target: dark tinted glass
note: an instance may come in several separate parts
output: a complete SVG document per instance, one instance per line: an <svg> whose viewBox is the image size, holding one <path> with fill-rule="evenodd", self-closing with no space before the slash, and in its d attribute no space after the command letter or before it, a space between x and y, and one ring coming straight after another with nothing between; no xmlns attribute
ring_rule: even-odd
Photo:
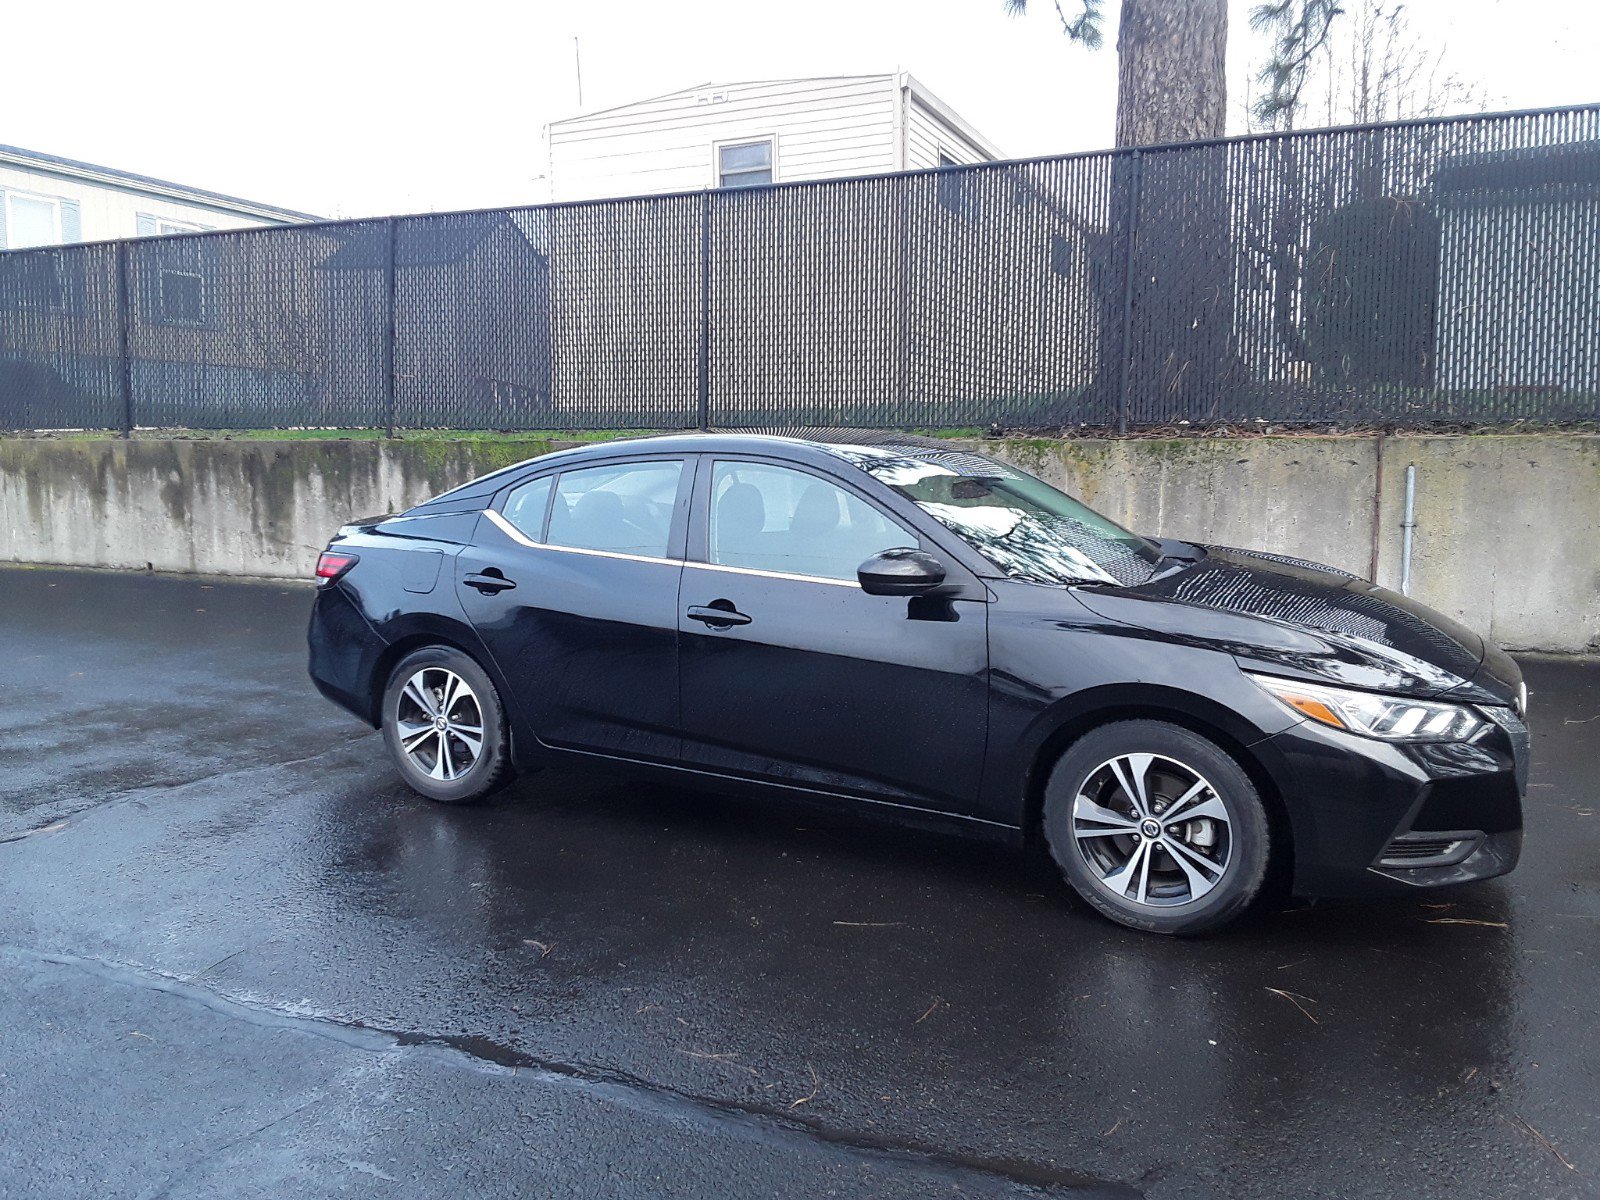
<svg viewBox="0 0 1600 1200"><path fill-rule="evenodd" d="M546 542L555 546L602 550L652 557L664 557L668 551L673 512L682 470L681 460L604 466L562 473L557 483Z"/></svg>
<svg viewBox="0 0 1600 1200"><path fill-rule="evenodd" d="M830 579L854 580L862 562L888 547L916 546L916 538L870 505L840 487L808 473L770 465L739 462L718 462L714 466L710 520L710 561L718 564Z"/></svg>
<svg viewBox="0 0 1600 1200"><path fill-rule="evenodd" d="M530 540L539 541L543 539L545 518L550 494L554 481L554 476L546 476L522 485L512 491L508 497L503 509L504 517Z"/></svg>

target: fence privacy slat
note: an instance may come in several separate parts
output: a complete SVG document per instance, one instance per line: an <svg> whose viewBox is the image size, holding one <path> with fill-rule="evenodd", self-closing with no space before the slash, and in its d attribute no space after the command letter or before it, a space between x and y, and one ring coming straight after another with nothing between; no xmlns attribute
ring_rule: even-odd
<svg viewBox="0 0 1600 1200"><path fill-rule="evenodd" d="M1040 428L1225 423L1565 421L1600 417L1600 105L1430 120L745 189L173 236L0 253L0 429L237 428L635 429L817 425Z"/></svg>

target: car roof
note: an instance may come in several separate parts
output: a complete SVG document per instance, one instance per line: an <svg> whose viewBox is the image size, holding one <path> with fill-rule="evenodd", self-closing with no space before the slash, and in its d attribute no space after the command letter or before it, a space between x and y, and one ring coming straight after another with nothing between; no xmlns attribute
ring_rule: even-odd
<svg viewBox="0 0 1600 1200"><path fill-rule="evenodd" d="M411 511L451 506L498 491L512 474L536 467L571 465L590 459L607 459L635 453L758 453L765 450L801 460L818 454L849 461L848 449L927 456L930 452L958 453L960 449L946 441L898 431L821 427L786 429L722 430L671 432L590 443L527 459L483 476L433 498Z"/></svg>
<svg viewBox="0 0 1600 1200"><path fill-rule="evenodd" d="M653 453L678 451L704 453L722 450L748 452L766 444L775 449L789 449L801 445L828 450L850 447L908 450L950 449L950 444L931 437L898 431L826 427L800 427L694 431L655 434L604 442L560 452L564 454L622 447L649 448Z"/></svg>

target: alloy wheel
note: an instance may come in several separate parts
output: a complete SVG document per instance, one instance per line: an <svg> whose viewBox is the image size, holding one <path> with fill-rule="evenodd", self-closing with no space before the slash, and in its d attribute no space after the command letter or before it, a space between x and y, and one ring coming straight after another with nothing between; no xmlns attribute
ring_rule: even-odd
<svg viewBox="0 0 1600 1200"><path fill-rule="evenodd" d="M1199 900L1214 889L1228 871L1233 849L1232 824L1227 805L1214 787L1193 768L1171 757L1133 752L1106 761L1088 775L1073 801L1072 830L1077 850L1101 886L1120 899L1151 907L1171 907Z"/></svg>
<svg viewBox="0 0 1600 1200"><path fill-rule="evenodd" d="M482 753L484 733L483 709L471 686L459 675L445 667L429 666L417 671L408 679L400 694L396 716L396 730L403 754L418 771L434 780L455 781L471 770Z"/></svg>

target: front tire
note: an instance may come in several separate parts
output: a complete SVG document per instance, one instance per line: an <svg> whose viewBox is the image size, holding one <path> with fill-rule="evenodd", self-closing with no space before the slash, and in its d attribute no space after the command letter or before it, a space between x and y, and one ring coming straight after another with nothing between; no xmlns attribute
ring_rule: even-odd
<svg viewBox="0 0 1600 1200"><path fill-rule="evenodd" d="M1047 782L1043 816L1044 834L1053 858L1077 894L1103 915L1130 928L1173 935L1192 935L1214 931L1239 917L1260 895L1271 853L1270 823L1258 790L1240 764L1220 746L1186 728L1155 720L1133 720L1104 725L1081 737L1058 761Z"/></svg>
<svg viewBox="0 0 1600 1200"><path fill-rule="evenodd" d="M471 657L450 646L432 646L408 654L392 670L382 700L382 729L389 753L409 787L441 803L467 803L480 800L514 779L503 707L491 679Z"/></svg>

